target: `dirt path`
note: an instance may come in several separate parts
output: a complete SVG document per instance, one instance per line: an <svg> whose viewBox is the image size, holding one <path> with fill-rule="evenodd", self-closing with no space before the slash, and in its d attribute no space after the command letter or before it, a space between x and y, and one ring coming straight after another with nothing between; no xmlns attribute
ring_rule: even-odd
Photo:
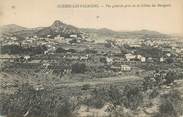
<svg viewBox="0 0 183 117"><path fill-rule="evenodd" d="M102 78L88 80L80 81L73 81L62 83L57 84L56 87L73 87L82 86L87 84L91 86L101 85L104 84L102 85L107 84L122 83L136 81L139 81L143 79L143 78L135 76L118 76L118 77Z"/></svg>

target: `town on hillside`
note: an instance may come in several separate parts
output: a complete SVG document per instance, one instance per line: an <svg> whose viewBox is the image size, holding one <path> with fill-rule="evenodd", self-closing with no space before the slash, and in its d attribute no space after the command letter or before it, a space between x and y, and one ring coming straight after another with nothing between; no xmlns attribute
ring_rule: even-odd
<svg viewBox="0 0 183 117"><path fill-rule="evenodd" d="M53 24L48 27L28 28L23 27L13 24L1 27L0 42L0 74L1 88L0 97L4 97L0 101L0 116L13 117L89 117L183 117L183 41L183 37L177 35L165 34L156 31L146 30L123 32L114 31L106 28L98 29L80 28L66 24L57 19Z"/></svg>

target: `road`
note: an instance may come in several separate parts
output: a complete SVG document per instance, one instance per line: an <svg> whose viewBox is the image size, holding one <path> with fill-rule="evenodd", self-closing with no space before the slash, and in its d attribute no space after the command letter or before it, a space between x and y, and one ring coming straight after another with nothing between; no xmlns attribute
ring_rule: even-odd
<svg viewBox="0 0 183 117"><path fill-rule="evenodd" d="M139 81L143 80L143 78L135 76L118 76L118 77L102 78L93 79L89 80L79 81L72 81L68 82L70 81L66 82L57 84L56 87L79 87L87 84L91 86L102 85L107 84L111 85L109 84L122 83L132 82Z"/></svg>

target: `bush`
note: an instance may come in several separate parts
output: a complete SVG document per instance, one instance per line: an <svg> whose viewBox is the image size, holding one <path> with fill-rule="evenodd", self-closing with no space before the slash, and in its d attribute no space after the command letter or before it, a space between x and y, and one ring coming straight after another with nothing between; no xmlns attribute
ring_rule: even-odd
<svg viewBox="0 0 183 117"><path fill-rule="evenodd" d="M56 49L56 53L65 53L66 51L66 50L60 47Z"/></svg>
<svg viewBox="0 0 183 117"><path fill-rule="evenodd" d="M144 78L142 86L143 86L144 91L147 91L149 89L153 89L155 87L156 83L155 79L148 76Z"/></svg>
<svg viewBox="0 0 183 117"><path fill-rule="evenodd" d="M183 114L183 99L181 97L180 92L177 91L177 90L173 90L171 91L167 94L164 94L161 98L161 104L159 108L159 113L156 114L156 117L178 117Z"/></svg>
<svg viewBox="0 0 183 117"><path fill-rule="evenodd" d="M124 90L124 98L123 102L125 107L130 109L132 110L136 110L143 102L143 97L142 92L138 86L128 85L127 85Z"/></svg>
<svg viewBox="0 0 183 117"><path fill-rule="evenodd" d="M109 97L109 101L113 103L112 104L116 107L118 105L123 105L123 92L121 91L117 88L113 86L110 86L110 87L107 93Z"/></svg>
<svg viewBox="0 0 183 117"><path fill-rule="evenodd" d="M86 84L82 86L81 90L88 90L90 88L90 84Z"/></svg>
<svg viewBox="0 0 183 117"><path fill-rule="evenodd" d="M174 80L178 79L176 73L177 72L170 71L166 74L165 78L166 82L164 83L168 85L174 82Z"/></svg>
<svg viewBox="0 0 183 117"><path fill-rule="evenodd" d="M89 107L91 107L99 109L103 107L105 103L105 102L100 95L99 97L97 96L91 96L91 97L85 100L84 104L85 104Z"/></svg>
<svg viewBox="0 0 183 117"><path fill-rule="evenodd" d="M111 117L134 117L135 115L136 114L132 114L134 113L130 110L127 111L125 108L121 107L120 107L116 109L111 112Z"/></svg>
<svg viewBox="0 0 183 117"><path fill-rule="evenodd" d="M159 94L159 93L158 89L154 88L156 89L153 89L149 96L150 99L152 99L158 96Z"/></svg>
<svg viewBox="0 0 183 117"><path fill-rule="evenodd" d="M124 90L122 90L116 87L111 85L109 88L103 88L95 89L92 94L91 96L91 100L87 102L92 103L93 108L94 107L100 107L105 103L113 103L111 104L115 107L120 106L124 106L129 109L134 110L136 110L143 102L143 97L142 92L138 86L127 85ZM94 105L96 106L93 106Z"/></svg>
<svg viewBox="0 0 183 117"><path fill-rule="evenodd" d="M84 53L89 54L87 53L96 54L97 52L97 50L90 49L86 49L81 52Z"/></svg>
<svg viewBox="0 0 183 117"><path fill-rule="evenodd" d="M101 57L100 60L101 63L105 63L106 65L107 62L105 57Z"/></svg>
<svg viewBox="0 0 183 117"><path fill-rule="evenodd" d="M72 111L73 111L72 107L73 107L71 102L69 101L67 97L59 96L61 95L56 95L53 90L36 90L32 87L26 84L24 84L15 94L8 96L7 97L2 103L2 100L0 105L2 114L13 117L22 117L27 113L29 117L68 117L72 116Z"/></svg>
<svg viewBox="0 0 183 117"><path fill-rule="evenodd" d="M108 87L110 88L105 87L96 89L93 90L90 98L88 99L87 100L87 105L92 106L90 107L101 108L103 107L105 103L111 103L116 107L118 105L123 105L123 92L122 92L117 88L113 86Z"/></svg>
<svg viewBox="0 0 183 117"><path fill-rule="evenodd" d="M183 80L183 73L179 73L177 77L178 79Z"/></svg>
<svg viewBox="0 0 183 117"><path fill-rule="evenodd" d="M72 70L72 73L84 73L86 70L86 65L83 63L76 63L71 66Z"/></svg>
<svg viewBox="0 0 183 117"><path fill-rule="evenodd" d="M40 46L34 47L23 48L22 46L14 45L4 45L6 46L2 46L1 49L1 53L4 54L27 54L31 55L38 54L43 54L45 50L46 50L48 49L44 46Z"/></svg>
<svg viewBox="0 0 183 117"><path fill-rule="evenodd" d="M103 89L105 88L101 88L97 89L95 88L92 92L90 97L85 99L84 104L86 104L88 106L96 108L102 108L104 105L106 101L106 96L105 98L106 94L106 90Z"/></svg>

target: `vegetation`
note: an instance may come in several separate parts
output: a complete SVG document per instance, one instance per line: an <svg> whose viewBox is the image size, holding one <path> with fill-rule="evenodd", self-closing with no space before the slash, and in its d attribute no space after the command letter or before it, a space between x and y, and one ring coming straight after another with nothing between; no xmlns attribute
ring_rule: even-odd
<svg viewBox="0 0 183 117"><path fill-rule="evenodd" d="M43 54L45 50L46 50L48 49L44 46L40 46L34 47L23 48L22 46L16 45L4 45L6 46L2 46L1 49L1 54L24 54L28 55L26 54L32 55L39 54Z"/></svg>
<svg viewBox="0 0 183 117"><path fill-rule="evenodd" d="M134 117L138 116L159 117L178 117L182 115L183 101L181 95L182 84L179 84L181 79L183 79L183 66L181 56L181 45L178 41L177 46L169 44L169 36L156 32L144 30L131 32L117 32L106 29L80 29L56 20L51 26L38 28L29 29L12 25L10 27L11 31L3 34L1 38L1 54L10 54L8 55L2 55L2 60L0 69L2 74L0 72L0 80L2 79L1 87L3 92L0 93L0 114L10 117L69 117L78 116L82 113L92 113L97 116L99 111L113 117ZM18 32L13 32L17 29Z"/></svg>
<svg viewBox="0 0 183 117"><path fill-rule="evenodd" d="M36 90L31 86L27 84L26 84L21 87L20 87L18 91L13 95L6 96L6 97L3 102L1 102L0 107L2 114L4 114L11 117L22 117L26 115L26 116L33 117L61 117L59 116L66 117L71 117L72 115L72 108L73 106L68 97L60 96L55 94L53 90Z"/></svg>
<svg viewBox="0 0 183 117"><path fill-rule="evenodd" d="M161 100L161 104L159 108L159 112L155 114L155 117L181 117L179 116L183 114L183 99L182 99L179 91L175 90L171 90L169 93L162 95Z"/></svg>
<svg viewBox="0 0 183 117"><path fill-rule="evenodd" d="M138 87L132 85L128 85L122 90L117 87L111 85L109 88L104 88L94 89L94 90L91 95L91 96L87 101L86 103L90 106L92 107L99 108L103 107L105 103L110 103L115 107L119 106L123 106L127 108L132 110L136 110L142 103L143 99L142 93Z"/></svg>
<svg viewBox="0 0 183 117"><path fill-rule="evenodd" d="M143 105L143 97L142 92L140 88L141 87L127 85L124 90L125 99L124 104L125 107L131 109L132 110L136 110L142 103Z"/></svg>
<svg viewBox="0 0 183 117"><path fill-rule="evenodd" d="M168 84L166 85L173 83L175 79L176 81L177 77L177 76L176 72L172 71L171 71L167 73L165 77L165 81L166 79L165 84Z"/></svg>
<svg viewBox="0 0 183 117"><path fill-rule="evenodd" d="M72 72L73 73L82 73L86 72L86 65L83 63L76 63L71 66Z"/></svg>
<svg viewBox="0 0 183 117"><path fill-rule="evenodd" d="M162 94L160 92L160 87L155 83L162 80L156 80L163 76L159 75L155 75L154 77L150 76L144 79L142 84L138 83L132 84L128 83L127 85L123 86L109 85L111 86L101 86L93 89L90 84L86 84L80 87L82 91L75 95L71 93L73 89L69 89L70 93L73 97L71 99L68 94L65 94L65 89L60 89L58 90L54 88L54 85L49 84L49 80L55 80L51 75L40 80L46 80L47 82L46 87L42 89L38 89L28 84L25 84L19 87L17 91L14 94L8 95L7 94L1 95L2 99L0 101L0 109L1 113L7 115L11 117L21 117L25 116L32 117L43 117L41 116L48 117L69 117L74 116L81 105L85 105L89 108L94 108L99 109L103 108L107 104L111 104L106 111L110 113L111 116L130 117L134 117L140 108L146 107L150 107L153 105L150 100L156 99L160 97L161 103L157 106L159 106L159 110L157 112L153 113L153 117L179 117L182 113L183 102L179 91L171 90L170 92ZM164 80L166 77L173 76L173 72L169 72L165 74ZM154 83L152 86L152 82L150 82L153 77L154 79ZM160 73L157 70L155 74ZM38 76L43 78L44 75ZM160 84L158 85L168 85L166 84Z"/></svg>

